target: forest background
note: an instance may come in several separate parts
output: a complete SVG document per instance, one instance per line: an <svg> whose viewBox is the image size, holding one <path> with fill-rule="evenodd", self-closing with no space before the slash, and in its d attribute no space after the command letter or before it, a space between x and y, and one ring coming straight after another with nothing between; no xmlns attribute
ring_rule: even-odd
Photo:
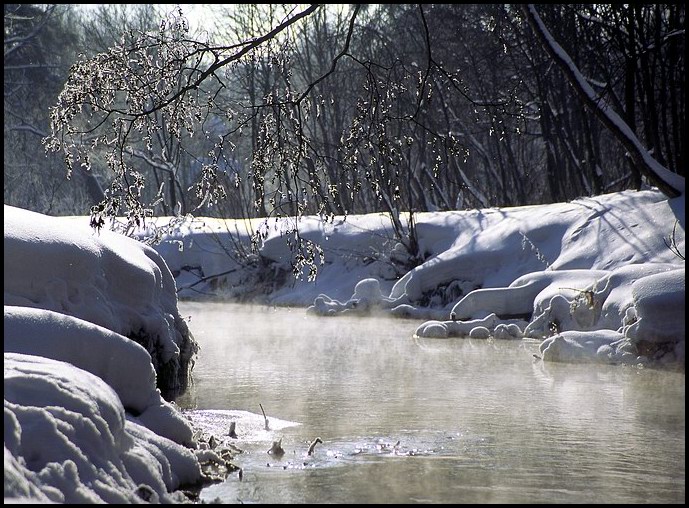
<svg viewBox="0 0 689 508"><path fill-rule="evenodd" d="M551 203L641 187L643 172L629 152L586 107L531 29L520 6L499 4L412 5L406 4L316 7L296 23L295 6L250 4L208 6L203 23L171 5L102 5L86 10L74 5L4 4L4 203L52 215L125 215L139 219L148 215L230 217L235 218L358 214L387 211L414 265L413 212ZM544 23L602 101L617 112L657 162L683 177L686 159L685 4L561 4L537 6ZM82 89L107 90L116 50L131 51L127 71L136 73L134 56L142 54L161 69L155 83L168 96L183 91L172 112L151 107L145 126L132 116L126 136L107 138L121 123L109 123L120 110L134 95L118 96L102 110ZM203 73L228 52L228 63L209 73L193 95L187 90L190 78ZM78 103L79 115L59 117ZM140 54L132 51L142 41L150 43ZM163 67L179 60L187 67ZM158 93L141 85L139 93ZM134 188L137 202L127 201ZM267 37L277 25L285 28Z"/></svg>

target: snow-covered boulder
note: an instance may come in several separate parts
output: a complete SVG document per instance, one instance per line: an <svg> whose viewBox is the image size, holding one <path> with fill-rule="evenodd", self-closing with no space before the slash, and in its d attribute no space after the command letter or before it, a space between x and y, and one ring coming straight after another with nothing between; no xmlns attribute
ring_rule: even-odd
<svg viewBox="0 0 689 508"><path fill-rule="evenodd" d="M683 341L686 333L685 322L685 270L683 267L673 270L649 275L634 282L631 287L631 291L634 310L633 321L625 329L625 336L638 343L645 342L656 344ZM677 319L679 315L683 319Z"/></svg>
<svg viewBox="0 0 689 508"><path fill-rule="evenodd" d="M594 332L588 331L566 331L548 338L539 346L544 361L549 361L571 363L623 363L634 364L642 361L631 344L627 341L621 333L611 330L599 330Z"/></svg>
<svg viewBox="0 0 689 508"><path fill-rule="evenodd" d="M344 302L333 299L326 295L322 294L314 299L314 304L307 308L307 312L319 315L332 315L344 313L355 314L367 314L375 310L379 311L384 309L386 310L400 307L405 300L403 299L394 299L384 296L381 290L380 281L375 278L367 278L360 281L355 285L354 292L351 298Z"/></svg>

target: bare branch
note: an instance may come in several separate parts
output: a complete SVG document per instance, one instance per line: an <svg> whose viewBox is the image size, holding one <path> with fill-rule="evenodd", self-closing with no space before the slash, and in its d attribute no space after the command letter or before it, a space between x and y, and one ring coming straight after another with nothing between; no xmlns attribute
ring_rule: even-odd
<svg viewBox="0 0 689 508"><path fill-rule="evenodd" d="M570 83L583 101L613 134L618 141L625 147L641 172L647 177L649 181L670 197L676 197L684 192L685 179L679 175L670 171L653 158L624 120L611 108L603 98L598 96L588 83L564 49L555 41L538 14L533 4L522 4L522 12L544 48L562 70Z"/></svg>

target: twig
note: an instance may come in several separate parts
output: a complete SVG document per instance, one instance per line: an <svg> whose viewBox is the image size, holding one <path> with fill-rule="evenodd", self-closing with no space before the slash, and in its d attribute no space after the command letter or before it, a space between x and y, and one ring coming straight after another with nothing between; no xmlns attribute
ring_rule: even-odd
<svg viewBox="0 0 689 508"><path fill-rule="evenodd" d="M220 273L207 276L201 277L195 282L187 286L184 286L177 289L178 293L185 289L190 289L199 284L203 282L229 274L237 271L238 269L234 268Z"/></svg>
<svg viewBox="0 0 689 508"><path fill-rule="evenodd" d="M564 290L569 290L578 292L583 295L586 300L588 306L593 310L594 304L594 292L591 290L584 290L575 288L563 287L558 288Z"/></svg>
<svg viewBox="0 0 689 508"><path fill-rule="evenodd" d="M322 441L320 437L317 437L310 445L308 449L307 455L311 456L314 451L315 447L318 443L322 443Z"/></svg>
<svg viewBox="0 0 689 508"><path fill-rule="evenodd" d="M263 415L265 422L265 430L270 430L269 427L269 421L266 416L266 415L261 403L259 403L259 405L263 414Z"/></svg>
<svg viewBox="0 0 689 508"><path fill-rule="evenodd" d="M672 235L667 239L663 236L663 241L668 248L677 256L681 259L685 261L685 256L681 254L677 245L676 240L676 229L679 222L677 219L673 227Z"/></svg>

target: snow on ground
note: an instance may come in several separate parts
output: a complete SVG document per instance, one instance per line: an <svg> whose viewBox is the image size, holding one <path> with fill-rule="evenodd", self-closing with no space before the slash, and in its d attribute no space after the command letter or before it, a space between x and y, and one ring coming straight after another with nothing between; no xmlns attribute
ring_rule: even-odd
<svg viewBox="0 0 689 508"><path fill-rule="evenodd" d="M618 192L559 204L416 214L416 227L423 263L405 272L403 247L395 240L389 220L381 214L354 216L324 222L312 217L299 222L300 236L322 246L326 256L315 283L292 278L286 226L273 225L250 269L244 269L228 254L237 243L247 249L250 228L235 220L228 227L219 219L202 219L169 236L157 248L186 288L193 286L194 293L183 289L180 296L196 298L206 295L239 298L260 298L268 304L308 306L308 311L326 315L380 312L423 321L414 332L421 337L473 337L510 339L535 338L543 341L541 348L544 360L625 363L684 363L684 260L667 246L674 228L676 247L684 255L684 196L670 200L656 190Z"/></svg>
<svg viewBox="0 0 689 508"><path fill-rule="evenodd" d="M174 406L163 399L156 385L171 393L183 390L188 381L188 370L198 347L177 309L174 280L163 260L155 251L134 240L108 232L95 233L88 226L4 206L4 373L5 501L82 503L180 502L187 498L176 489L201 481L201 471L191 427Z"/></svg>
<svg viewBox="0 0 689 508"><path fill-rule="evenodd" d="M5 501L28 497L38 502L87 503L180 502L185 498L181 493L171 493L181 485L199 480L200 471L197 459L192 451L156 434L126 417L121 401L113 389L102 379L68 363L26 354L4 353L4 371Z"/></svg>
<svg viewBox="0 0 689 508"><path fill-rule="evenodd" d="M185 445L192 446L192 429L171 404L165 401L156 387L156 376L149 353L140 345L115 332L72 316L46 310L5 305L4 310L4 353L18 353L43 357L63 361L97 376L111 387L120 399L122 405L138 422L163 436Z"/></svg>
<svg viewBox="0 0 689 508"><path fill-rule="evenodd" d="M296 224L290 219L279 222L254 219L250 221L203 218L191 219L177 227L174 234L164 236L164 240L154 247L166 261L176 279L180 298L201 298L205 296L221 294L223 298L253 299L264 298L278 305L308 306L319 293L326 292L336 298L349 297L359 279L374 275L381 279L381 284L389 290L394 282L396 271L386 255L396 244L389 221L382 213L338 218L326 224L314 217L305 217L298 224L300 234L303 239L317 243L325 253L325 265L320 267L317 279L310 283L296 281L289 263L293 254L287 242L294 238L288 232ZM257 231L265 231L268 235L262 244L259 256L252 252L250 236ZM169 219L161 218L157 221L164 225Z"/></svg>

